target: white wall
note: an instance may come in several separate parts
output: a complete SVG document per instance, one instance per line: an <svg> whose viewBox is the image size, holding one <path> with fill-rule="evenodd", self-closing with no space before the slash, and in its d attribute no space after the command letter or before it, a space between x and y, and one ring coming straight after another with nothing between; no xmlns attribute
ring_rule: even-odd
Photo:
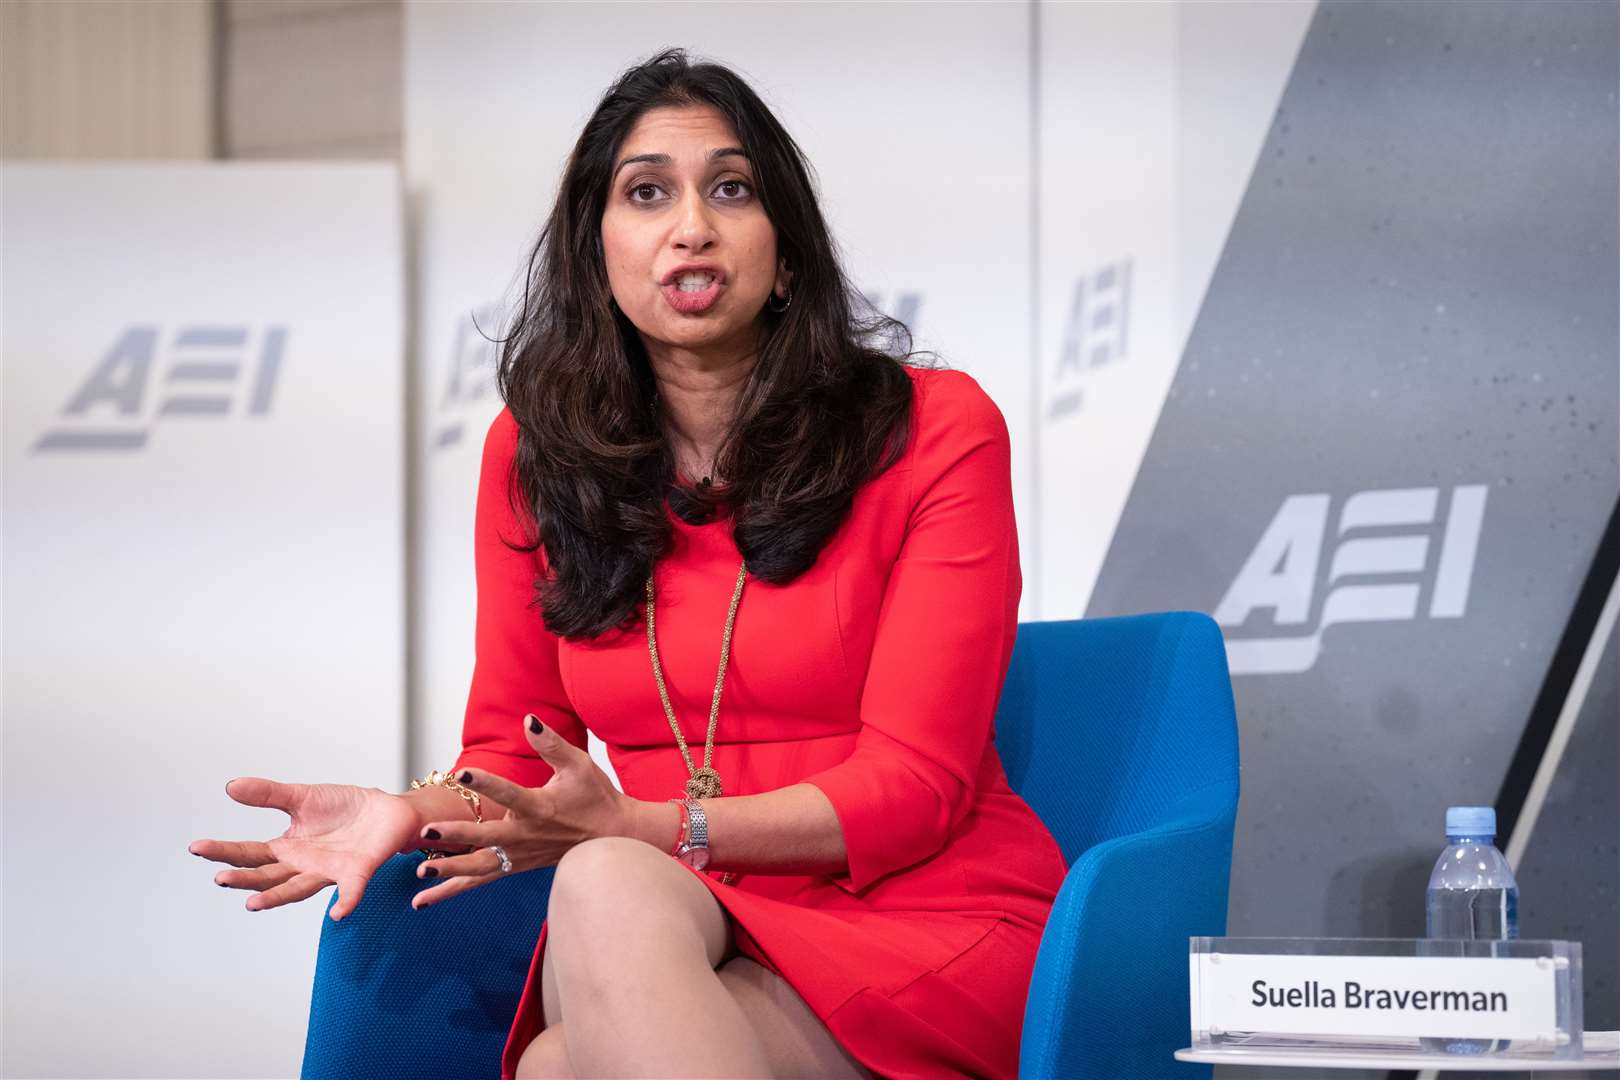
<svg viewBox="0 0 1620 1080"><path fill-rule="evenodd" d="M1037 527L1034 612L1042 619L1079 618L1084 612L1266 131L1315 6L1314 0L1263 3L1239 2L1042 4L1039 9L1041 161L1037 225L1041 245L1038 452L1025 462L1035 475Z"/></svg>
<svg viewBox="0 0 1620 1080"><path fill-rule="evenodd" d="M238 806L222 790L236 775L396 786L403 769L403 319L398 168L389 165L4 165L3 170L3 541L4 1075L45 1077L262 1077L298 1073L320 922L330 890L300 904L250 914L246 892L215 887L216 864L186 852L195 838L271 839L289 824L283 812Z"/></svg>

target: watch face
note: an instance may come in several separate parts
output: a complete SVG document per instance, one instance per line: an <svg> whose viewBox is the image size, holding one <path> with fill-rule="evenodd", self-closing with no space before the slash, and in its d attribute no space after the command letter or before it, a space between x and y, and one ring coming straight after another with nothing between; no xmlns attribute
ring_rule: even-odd
<svg viewBox="0 0 1620 1080"><path fill-rule="evenodd" d="M680 855L681 860L699 871L703 870L707 866L709 859L709 852L707 847L690 847Z"/></svg>

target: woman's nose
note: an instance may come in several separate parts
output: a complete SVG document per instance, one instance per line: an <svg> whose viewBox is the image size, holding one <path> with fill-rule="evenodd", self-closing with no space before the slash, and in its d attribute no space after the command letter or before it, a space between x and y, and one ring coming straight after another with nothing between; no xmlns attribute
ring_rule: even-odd
<svg viewBox="0 0 1620 1080"><path fill-rule="evenodd" d="M701 193L694 188L688 190L678 205L673 240L678 244L698 251L714 238L715 232L712 210Z"/></svg>

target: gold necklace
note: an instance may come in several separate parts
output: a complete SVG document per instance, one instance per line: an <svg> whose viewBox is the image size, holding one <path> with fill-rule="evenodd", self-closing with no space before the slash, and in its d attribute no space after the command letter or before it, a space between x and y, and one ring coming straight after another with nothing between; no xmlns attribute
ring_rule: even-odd
<svg viewBox="0 0 1620 1080"><path fill-rule="evenodd" d="M724 677L727 666L735 617L746 578L746 560L740 568L727 617L705 744L703 765L700 769L694 766L688 747L673 711L661 669L656 643L654 623L654 582L651 573L646 582L646 618L649 650L655 679L665 713L690 774L685 786L685 796L692 799L721 797L722 791L721 778L712 765L713 743Z"/></svg>

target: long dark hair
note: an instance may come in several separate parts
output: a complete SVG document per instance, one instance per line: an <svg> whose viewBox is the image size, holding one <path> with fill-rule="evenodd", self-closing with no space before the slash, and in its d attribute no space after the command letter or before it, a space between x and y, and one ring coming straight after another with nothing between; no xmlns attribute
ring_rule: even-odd
<svg viewBox="0 0 1620 1080"><path fill-rule="evenodd" d="M637 625L646 580L656 560L671 549L673 530L663 502L689 523L710 520L723 504L732 508L734 540L753 577L783 585L813 566L821 548L848 515L857 487L898 461L910 436L912 335L904 324L879 312L845 277L802 151L745 81L722 64L689 62L685 50L672 47L625 71L597 104L568 158L554 205L530 256L523 304L503 342L495 384L520 429L510 492L521 518L532 518L537 534L516 551L544 549L551 576L535 583L546 628L574 639ZM779 254L793 273L791 301L785 313L768 312L762 347L716 457L716 470L727 482L712 489L688 489L677 483L674 457L658 419L654 376L636 328L613 303L601 250L600 224L618 151L642 114L655 107L710 104L729 118L753 166L756 192L777 233Z"/></svg>

